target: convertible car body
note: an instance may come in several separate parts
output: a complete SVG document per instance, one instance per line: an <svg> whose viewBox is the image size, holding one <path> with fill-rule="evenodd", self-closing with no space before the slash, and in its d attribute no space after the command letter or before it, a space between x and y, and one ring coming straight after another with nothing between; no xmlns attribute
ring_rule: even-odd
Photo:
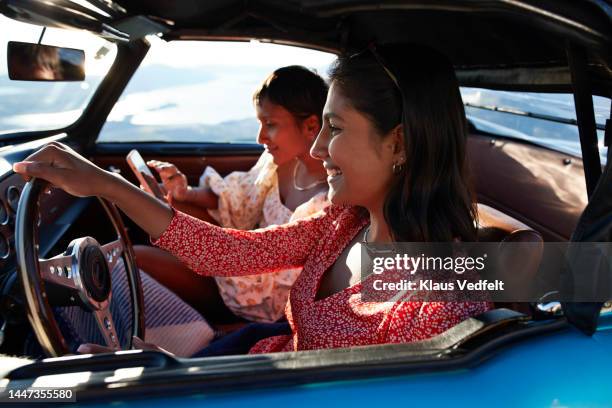
<svg viewBox="0 0 612 408"><path fill-rule="evenodd" d="M238 60L230 74L245 81L250 58L232 54L230 42L284 45L319 53L322 68L337 54L359 52L373 42L382 44L409 42L429 45L447 54L456 68L470 125L468 151L479 207L479 232L483 241L537 244L530 249L554 242L612 240L612 192L610 102L612 86L612 5L605 0L403 0L379 2L352 0L165 1L161 0L0 0L0 40L36 41L43 27L58 30L57 45L85 49L86 81L71 88L33 82L16 86L0 68L0 376L1 402L9 402L9 389L70 388L80 404L249 406L380 405L479 406L612 406L612 392L606 374L612 365L612 307L606 302L559 303L543 297L540 302L499 304L490 312L467 320L436 337L416 343L301 352L188 359L171 357L155 351L130 350L130 334L142 334L142 292L131 290L133 326L110 330L104 302L84 296L102 333L100 340L125 350L101 355L72 355L52 308L76 303L72 296L48 289L55 284L79 291L71 282L88 240L73 241L85 237L97 240L103 258L112 263L131 256L131 244L147 243L147 236L109 204L93 198L79 199L40 183L27 183L10 166L52 140L65 142L101 166L134 181L124 158L135 147L147 158L175 162L194 185L206 164L223 174L252 167L263 149L247 138L256 136L252 118L243 122L211 104L199 107L198 115L217 114L223 126L197 124L177 125L177 106L194 104L181 87L176 98L156 89L161 78L173 85L192 86L187 76L173 76L147 62L157 46L212 42L230 50L223 58ZM542 254L531 249L515 262L517 272L536 275ZM225 88L210 94L216 101L240 99ZM137 273L128 265L129 287L136 288ZM16 24L25 25L22 38L14 38ZM80 45L75 33L91 36ZM58 274L44 275L45 264L50 266ZM164 57L163 66L181 65ZM192 52L180 58L199 58Z"/></svg>

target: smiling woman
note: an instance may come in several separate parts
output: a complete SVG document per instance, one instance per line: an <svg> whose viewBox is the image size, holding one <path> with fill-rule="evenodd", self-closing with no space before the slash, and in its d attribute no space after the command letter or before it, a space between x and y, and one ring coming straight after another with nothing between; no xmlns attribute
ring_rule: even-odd
<svg viewBox="0 0 612 408"><path fill-rule="evenodd" d="M55 129L66 127L77 120L116 58L117 49L116 45L92 34L82 31L78 32L53 28L46 28L41 44L80 49L85 51L85 80L81 82L30 82L9 80L8 75L7 58L0 58L0 134L13 132ZM6 47L9 41L18 41L36 43L41 35L42 27L12 20L0 15L0 55L7 55Z"/></svg>

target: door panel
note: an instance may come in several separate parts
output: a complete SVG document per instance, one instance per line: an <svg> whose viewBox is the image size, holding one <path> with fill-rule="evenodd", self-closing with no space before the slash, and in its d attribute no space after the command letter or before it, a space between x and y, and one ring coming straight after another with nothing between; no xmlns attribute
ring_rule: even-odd
<svg viewBox="0 0 612 408"><path fill-rule="evenodd" d="M518 219L541 233L546 241L563 241L569 238L587 202L587 198L582 160L578 158L527 143L501 138L472 134L468 140L468 154L472 169L472 175L479 202L490 205Z"/></svg>

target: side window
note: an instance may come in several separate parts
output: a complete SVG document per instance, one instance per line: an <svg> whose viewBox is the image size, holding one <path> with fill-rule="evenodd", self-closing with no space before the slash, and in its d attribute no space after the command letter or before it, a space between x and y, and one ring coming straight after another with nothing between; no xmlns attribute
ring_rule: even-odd
<svg viewBox="0 0 612 408"><path fill-rule="evenodd" d="M576 119L573 95L567 94L536 93L497 91L474 88L462 88L461 91L468 119L478 130L507 137L512 137L524 140L572 155L581 156L581 151L577 125L562 122ZM603 145L605 120L610 117L610 110L611 102L609 98L593 97L601 161L605 164L607 148Z"/></svg>
<svg viewBox="0 0 612 408"><path fill-rule="evenodd" d="M97 142L148 142L155 141L180 142L255 143L258 125L252 103L252 94L264 79L277 68L289 65L302 65L315 70L322 75L326 75L330 64L336 58L333 54L300 48L254 42L218 42L182 41L166 42L156 37L150 37L151 49L111 112Z"/></svg>

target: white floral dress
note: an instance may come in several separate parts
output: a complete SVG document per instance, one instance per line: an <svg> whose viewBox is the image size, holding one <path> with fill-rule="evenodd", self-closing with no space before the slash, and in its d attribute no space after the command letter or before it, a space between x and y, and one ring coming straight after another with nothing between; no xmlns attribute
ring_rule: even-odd
<svg viewBox="0 0 612 408"><path fill-rule="evenodd" d="M232 172L223 179L212 167L207 167L200 179L200 186L208 186L219 198L218 210L208 210L212 217L223 227L247 230L274 225L281 225L299 219L307 218L319 212L329 204L324 192L318 194L292 211L281 202L278 185L277 168L270 153L264 153L252 169L247 172ZM290 289L303 268L291 268L272 273L243 276L215 277L220 293L225 303L233 313L251 321L260 322L274 322L283 316Z"/></svg>

